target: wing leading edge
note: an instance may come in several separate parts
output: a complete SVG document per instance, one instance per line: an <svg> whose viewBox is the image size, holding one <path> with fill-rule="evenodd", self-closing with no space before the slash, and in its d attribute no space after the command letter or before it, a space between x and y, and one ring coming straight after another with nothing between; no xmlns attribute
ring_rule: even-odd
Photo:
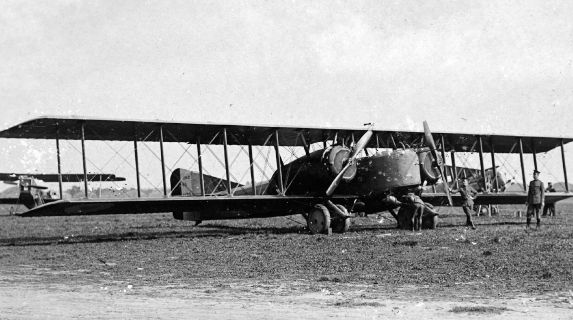
<svg viewBox="0 0 573 320"><path fill-rule="evenodd" d="M271 196L214 197L187 197L153 198L121 199L114 200L96 199L72 200L60 200L34 208L22 214L23 217L50 216L92 215L115 214L138 214L168 212L194 212L201 213L202 220L270 217L296 214L306 212L321 200L315 197L297 196ZM357 198L341 196L332 198L334 202L346 204L350 203Z"/></svg>
<svg viewBox="0 0 573 320"><path fill-rule="evenodd" d="M86 140L137 141L159 141L162 135L165 142L179 142L223 144L221 132L224 127L230 137L227 142L231 145L267 145L271 134L278 132L280 146L301 146L335 138L349 138L353 136L361 136L365 129L346 128L267 126L220 124L198 123L182 123L155 121L148 121L63 117L40 117L19 124L0 132L0 138L43 139L58 139L80 140L83 125ZM560 145L573 141L571 137L545 137L498 135L481 135L483 139L483 152L489 152L495 147L496 153L519 153L516 143L518 138L522 138L525 153L546 152ZM416 144L423 140L423 132L395 131L386 131L374 130L374 135L367 147L395 148L397 143ZM436 136L442 137L448 149L461 152L477 152L477 134L434 132ZM160 128L164 135L159 134Z"/></svg>

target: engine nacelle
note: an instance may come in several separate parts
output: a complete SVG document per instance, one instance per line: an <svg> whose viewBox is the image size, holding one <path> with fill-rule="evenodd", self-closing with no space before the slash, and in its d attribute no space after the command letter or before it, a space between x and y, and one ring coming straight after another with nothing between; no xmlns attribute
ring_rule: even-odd
<svg viewBox="0 0 573 320"><path fill-rule="evenodd" d="M369 196L383 194L395 189L421 185L421 180L418 154L413 150L409 149L403 150L399 149L391 152L385 152L357 159L356 163L345 173L345 182L341 183L335 190L335 194L345 194L363 196ZM339 145L325 150L319 150L312 153L307 157L302 157L282 167L283 179L288 185L287 194L292 195L324 195L330 184L346 163L347 158L350 154L350 150ZM277 173L275 172L268 190L272 194L276 194L276 179Z"/></svg>
<svg viewBox="0 0 573 320"><path fill-rule="evenodd" d="M351 149L341 146L334 146L328 148L315 151L304 157L299 158L288 164L282 167L283 181L288 181L289 186L286 194L295 195L324 195L328 187L345 166L351 154ZM353 179L357 172L355 162L346 171L343 177L343 181L347 182ZM267 189L267 193L274 194L278 191L277 184L277 172L275 172Z"/></svg>

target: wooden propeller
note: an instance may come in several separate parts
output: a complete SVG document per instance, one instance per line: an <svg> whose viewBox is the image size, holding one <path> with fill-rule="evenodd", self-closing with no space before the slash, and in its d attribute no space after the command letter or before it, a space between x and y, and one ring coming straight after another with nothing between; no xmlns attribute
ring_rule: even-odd
<svg viewBox="0 0 573 320"><path fill-rule="evenodd" d="M435 164L438 168L440 172L441 177L445 187L444 189L448 199L449 205L452 206L453 202L449 191L449 187L446 179L444 165L443 161L438 155L436 148L435 142L433 138L432 134L426 121L423 121L425 140L426 143L430 149L430 151L435 162Z"/></svg>

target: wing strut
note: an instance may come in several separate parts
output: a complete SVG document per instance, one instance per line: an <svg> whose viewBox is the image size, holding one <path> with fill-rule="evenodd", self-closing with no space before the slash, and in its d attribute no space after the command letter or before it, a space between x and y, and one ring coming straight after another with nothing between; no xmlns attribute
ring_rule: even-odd
<svg viewBox="0 0 573 320"><path fill-rule="evenodd" d="M85 197L89 199L88 189L88 185L87 168L86 164L85 143L85 122L81 122L81 139L82 157L83 167L84 181L84 185Z"/></svg>
<svg viewBox="0 0 573 320"><path fill-rule="evenodd" d="M248 149L248 150L250 169L251 187L253 195L256 195L255 173L254 170L254 164L253 155L252 144L249 140Z"/></svg>
<svg viewBox="0 0 573 320"><path fill-rule="evenodd" d="M497 171L495 161L495 148L493 140L490 139L491 157L492 161L493 179L492 183L492 187L495 186L495 191L496 193L499 192L499 186L497 176Z"/></svg>
<svg viewBox="0 0 573 320"><path fill-rule="evenodd" d="M279 136L278 129L275 129L274 135L275 137L275 141L274 145L276 160L278 178L278 182L279 192L282 195L286 194L285 193L283 182L282 171L282 163L279 151Z"/></svg>
<svg viewBox="0 0 573 320"><path fill-rule="evenodd" d="M226 187L227 189L228 195L232 196L232 192L230 180L230 173L228 157L228 148L227 129L223 127L223 137L224 157L225 164L226 182Z"/></svg>
<svg viewBox="0 0 573 320"><path fill-rule="evenodd" d="M562 138L560 142L561 150L562 160L564 177L565 187L566 192L569 192L569 187L567 173L566 167L565 160L564 143Z"/></svg>
<svg viewBox="0 0 573 320"><path fill-rule="evenodd" d="M197 159L199 170L199 175L201 195L205 197L205 190L204 177L202 161L201 145L201 141L199 136L196 140L197 152Z"/></svg>
<svg viewBox="0 0 573 320"><path fill-rule="evenodd" d="M136 176L137 196L139 199L141 196L140 180L139 167L139 163L138 150L137 139L138 138L134 137L134 152L135 164Z"/></svg>
<svg viewBox="0 0 573 320"><path fill-rule="evenodd" d="M485 188L485 182L486 180L484 164L483 151L483 141L482 136L478 136L479 157L480 161L480 171L484 184L484 190Z"/></svg>
<svg viewBox="0 0 573 320"><path fill-rule="evenodd" d="M62 184L61 163L61 155L60 151L59 134L59 125L57 125L56 132L56 142L57 160L58 180L59 192L60 200L63 199L63 188Z"/></svg>
<svg viewBox="0 0 573 320"><path fill-rule="evenodd" d="M456 189L457 188L459 187L458 178L458 172L456 167L455 156L455 151L453 150L451 150L451 154L452 168L451 166L452 174L453 185Z"/></svg>
<svg viewBox="0 0 573 320"><path fill-rule="evenodd" d="M161 125L160 127L159 125L160 145L160 150L161 164L162 174L163 188L164 196L167 196L166 176L165 169L164 145L163 126L163 125Z"/></svg>
<svg viewBox="0 0 573 320"><path fill-rule="evenodd" d="M519 148L520 162L522 177L523 185L523 189L525 193L527 190L526 178L525 173L524 167L523 152L523 144L521 136L519 139Z"/></svg>

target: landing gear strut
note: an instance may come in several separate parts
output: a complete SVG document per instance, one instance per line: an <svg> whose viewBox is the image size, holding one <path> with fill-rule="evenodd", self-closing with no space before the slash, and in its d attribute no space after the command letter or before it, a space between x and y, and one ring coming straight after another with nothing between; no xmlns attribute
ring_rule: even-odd
<svg viewBox="0 0 573 320"><path fill-rule="evenodd" d="M350 218L346 217L337 217L333 219L331 223L332 227L332 231L336 233L344 233L348 231L350 227ZM338 209L342 211L346 216L349 216L348 212L344 206L340 205L336 205Z"/></svg>

